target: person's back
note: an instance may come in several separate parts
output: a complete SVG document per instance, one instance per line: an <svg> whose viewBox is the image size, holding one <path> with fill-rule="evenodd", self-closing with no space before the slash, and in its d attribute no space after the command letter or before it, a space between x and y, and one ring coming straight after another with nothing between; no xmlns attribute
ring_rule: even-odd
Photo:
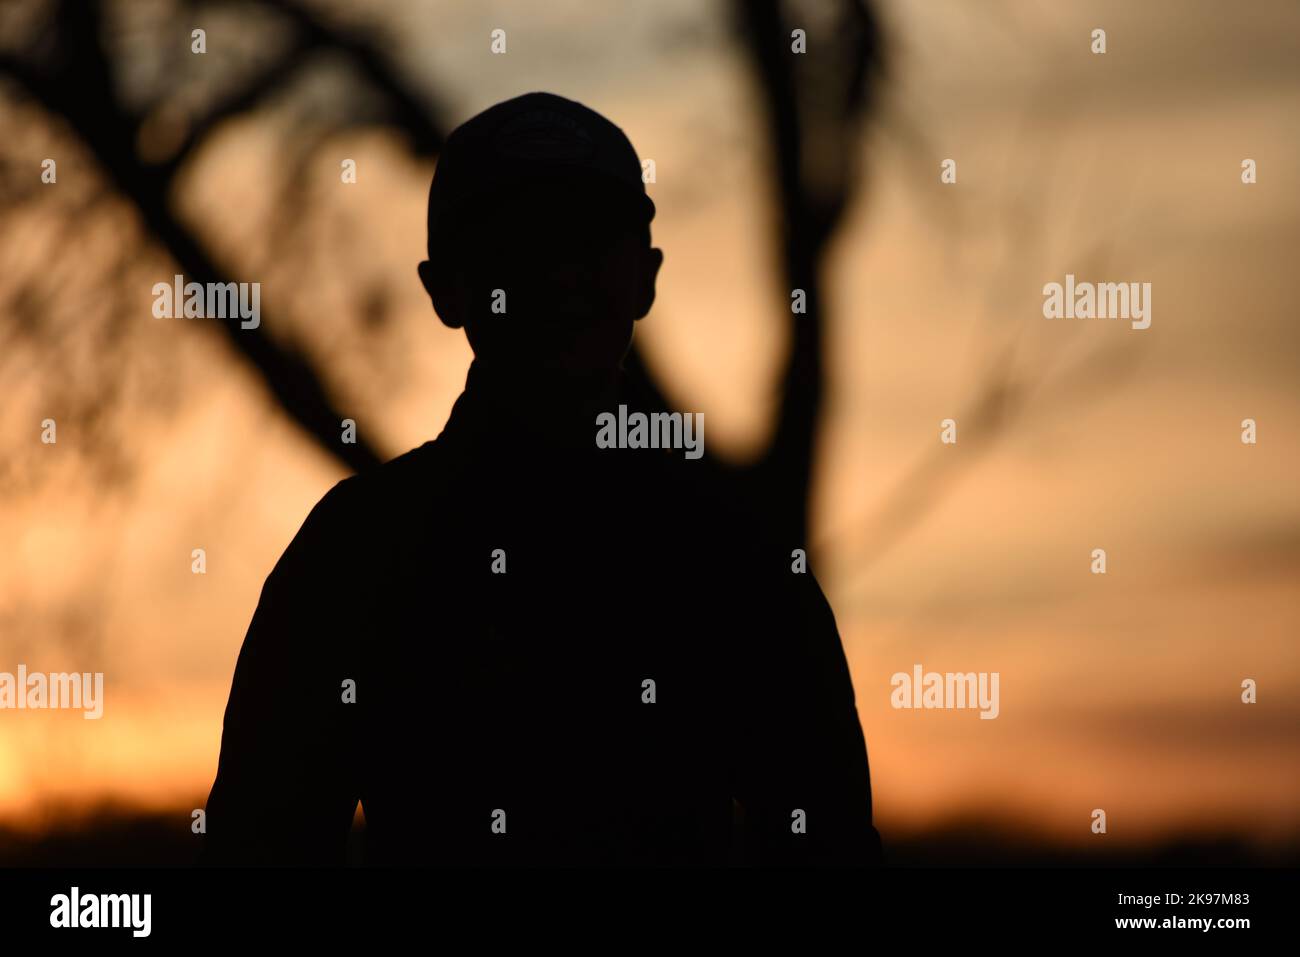
<svg viewBox="0 0 1300 957"><path fill-rule="evenodd" d="M451 274L439 273L438 177L431 206L431 260L420 269L443 321L466 327L477 354L464 391L438 440L337 486L318 505L269 578L240 657L225 721L220 768L208 805L207 857L211 862L341 862L357 800L365 807L367 862L423 864L577 864L870 863L878 859L865 751L844 656L829 608L811 575L792 573L789 547L770 542L734 502L716 500L684 449L600 448L595 413L644 407L618 370L634 321L649 310L659 257L636 220L628 246L616 221L567 234L579 254L519 260L528 229L546 229L545 195L525 194L533 217L496 249L490 235L462 249ZM580 169L607 134L578 105L537 93L499 106L493 123L477 122L499 146L502 128L518 137L506 151L563 156L570 140ZM503 290L511 297L505 313L477 314L464 303ZM582 259L594 241L604 261L584 270Z"/></svg>

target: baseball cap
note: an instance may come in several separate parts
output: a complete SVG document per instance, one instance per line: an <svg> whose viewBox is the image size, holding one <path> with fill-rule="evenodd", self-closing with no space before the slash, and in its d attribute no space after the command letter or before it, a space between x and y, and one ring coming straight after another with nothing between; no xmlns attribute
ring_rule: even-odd
<svg viewBox="0 0 1300 957"><path fill-rule="evenodd" d="M582 104L547 92L533 92L498 103L463 123L450 134L439 157L429 195L427 224L431 249L455 240L455 233L475 210L518 189L564 182L567 189L588 188L610 198L637 226L651 222L656 206L647 194L637 153L622 129Z"/></svg>

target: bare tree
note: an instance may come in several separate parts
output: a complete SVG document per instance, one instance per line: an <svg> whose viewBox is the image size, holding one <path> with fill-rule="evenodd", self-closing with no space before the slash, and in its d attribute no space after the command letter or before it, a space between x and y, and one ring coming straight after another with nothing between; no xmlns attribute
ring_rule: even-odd
<svg viewBox="0 0 1300 957"><path fill-rule="evenodd" d="M753 463L739 468L708 456L704 473L764 510L784 542L807 544L808 499L824 385L823 333L826 319L820 279L824 250L854 195L856 140L881 48L879 26L867 5L847 0L825 6L834 14L833 28L817 33L818 55L804 58L791 51L789 26L777 0L738 1L733 6L766 108L764 120L771 149L774 246L787 287L804 291L807 307L803 314L790 313L791 347L782 373L776 425L770 445ZM341 54L382 104L388 122L406 132L416 155L435 156L445 137L434 100L404 79L382 44L363 32L333 25L296 0L261 0L248 8L272 12L287 25L289 37L282 50L196 116L165 156L140 157L136 143L150 111L124 103L102 27L107 0L53 0L27 55L0 54L0 69L80 136L118 191L137 209L148 231L192 280L202 283L229 281L229 268L180 217L169 199L178 173L222 124L271 100L317 54ZM237 322L220 324L227 345L254 370L284 413L323 448L353 470L370 467L385 456L363 440L351 445L338 442L339 406L328 385L328 376L291 344L269 333L273 320L256 329L242 329ZM643 359L634 351L628 369L663 406L669 405ZM829 166L816 158L838 158Z"/></svg>

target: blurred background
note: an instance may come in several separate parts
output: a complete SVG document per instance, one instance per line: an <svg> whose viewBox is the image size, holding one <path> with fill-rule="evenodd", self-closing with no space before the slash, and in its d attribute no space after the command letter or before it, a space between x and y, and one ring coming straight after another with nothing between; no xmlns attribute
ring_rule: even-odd
<svg viewBox="0 0 1300 957"><path fill-rule="evenodd" d="M0 864L191 862L198 849L189 825L212 783L233 665L264 578L317 499L338 479L437 435L471 359L462 334L436 322L415 276L424 248L425 196L443 136L474 112L521 92L549 89L606 113L655 164L655 241L667 254L656 307L639 328L634 368L675 407L706 412L712 477L760 498L791 540L804 541L838 618L869 750L878 824L894 863L1110 862L1267 863L1300 861L1300 532L1295 260L1300 237L1300 8L1291 0L805 2L420 2L7 0L0 24L0 671L104 671L103 720L68 711L0 711ZM151 287L173 277L262 283L262 326L153 318ZM891 709L891 675L924 669L1001 673L1001 715ZM1079 280L1152 283L1152 325L1042 318L1043 284ZM790 315L790 288L808 291L809 313ZM357 421L358 444L340 444L340 419ZM1090 574L1093 548L1107 549L1108 574ZM944 418L958 421L957 445L939 443ZM1258 444L1241 443L1242 419L1258 421ZM790 54L791 30L806 30L807 54ZM1243 679L1258 681L1258 704L1241 703ZM1107 811L1108 833L1091 833L1093 808ZM1243 159L1257 161L1258 183L1241 183ZM207 574L190 572L194 548L206 550ZM40 442L45 418L57 421L57 444ZM943 160L956 160L957 183L940 183ZM43 159L57 160L57 182L41 182ZM1106 53L1090 52L1095 28L1106 30ZM206 53L192 53L192 30L205 30ZM343 160L356 161L356 183L341 182Z"/></svg>

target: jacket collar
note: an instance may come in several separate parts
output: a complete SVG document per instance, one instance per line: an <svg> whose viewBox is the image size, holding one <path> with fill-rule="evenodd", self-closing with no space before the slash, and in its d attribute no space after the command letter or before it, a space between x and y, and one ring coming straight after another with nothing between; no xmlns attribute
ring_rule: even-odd
<svg viewBox="0 0 1300 957"><path fill-rule="evenodd" d="M511 457L512 452L576 455L596 451L597 414L616 410L620 402L627 402L631 389L627 374L620 371L606 381L547 378L526 379L500 372L475 359L468 370L465 388L456 401L438 441L478 451L493 453L493 457Z"/></svg>

